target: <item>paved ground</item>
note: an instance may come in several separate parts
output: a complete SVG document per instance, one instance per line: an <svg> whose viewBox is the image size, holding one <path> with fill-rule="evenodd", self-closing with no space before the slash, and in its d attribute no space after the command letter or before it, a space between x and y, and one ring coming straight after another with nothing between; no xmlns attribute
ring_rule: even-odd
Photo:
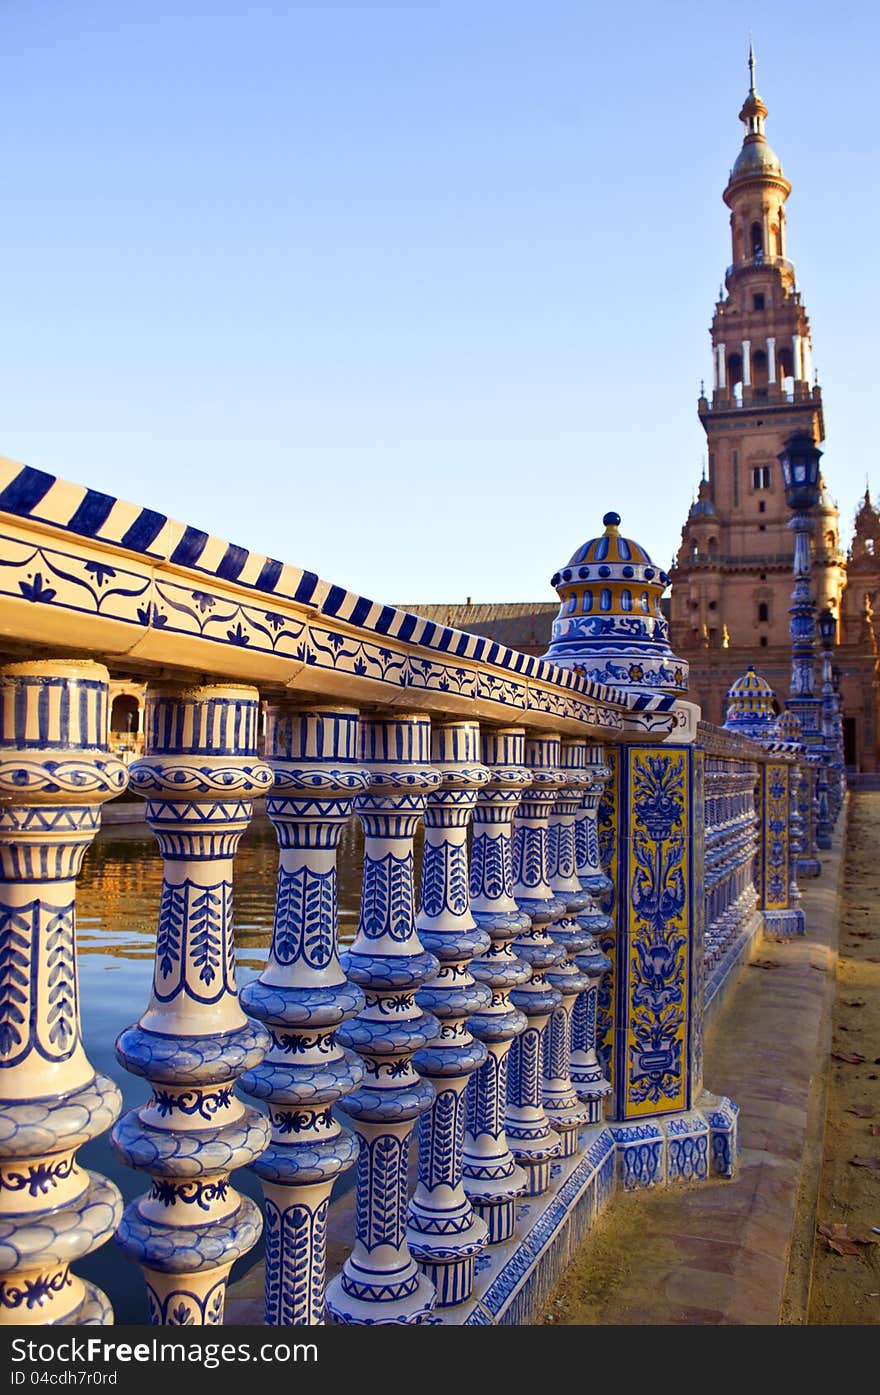
<svg viewBox="0 0 880 1395"><path fill-rule="evenodd" d="M837 979L832 1026L832 1051L818 1217L852 1242L840 1244L817 1233L813 1255L813 1272L808 1319L810 1326L880 1324L880 1235L874 1232L880 1225L880 880L880 790L862 790L853 798L847 837Z"/></svg>
<svg viewBox="0 0 880 1395"><path fill-rule="evenodd" d="M808 935L800 940L764 940L726 998L706 1040L705 1079L708 1089L731 1096L740 1106L742 1156L737 1179L617 1196L555 1288L538 1322L564 1324L794 1324L806 1322L828 1074L839 918L840 849L844 819L840 817L831 854L822 854L823 877L802 883Z"/></svg>

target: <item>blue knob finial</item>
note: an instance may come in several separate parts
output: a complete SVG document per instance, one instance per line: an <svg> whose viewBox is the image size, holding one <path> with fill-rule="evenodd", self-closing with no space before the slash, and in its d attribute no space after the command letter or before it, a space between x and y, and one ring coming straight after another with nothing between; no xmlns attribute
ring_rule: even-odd
<svg viewBox="0 0 880 1395"><path fill-rule="evenodd" d="M609 527L617 527L620 525L621 521L620 515L615 512L610 512L605 514L602 521L604 526Z"/></svg>

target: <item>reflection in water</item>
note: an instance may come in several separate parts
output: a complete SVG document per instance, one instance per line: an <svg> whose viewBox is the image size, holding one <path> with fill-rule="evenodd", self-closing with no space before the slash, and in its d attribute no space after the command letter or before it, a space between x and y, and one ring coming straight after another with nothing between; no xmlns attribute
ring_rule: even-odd
<svg viewBox="0 0 880 1395"><path fill-rule="evenodd" d="M145 824L112 825L98 836L87 854L77 886L77 919L82 1025L86 1051L96 1069L113 1077L122 1088L125 1109L141 1104L149 1093L145 1082L125 1072L115 1059L114 1042L120 1032L140 1016L147 1004L151 987L156 925L162 880L162 861L155 839ZM256 817L242 840L234 865L234 911L238 987L259 973L265 963L271 936L278 862L276 835L267 818ZM77 1273L99 1284L110 1297L118 1323L147 1322L143 1281L139 1269L125 1258L112 1241L76 1266ZM339 933L342 944L353 940L357 924L363 849L361 826L354 817L343 831L338 857ZM120 1187L126 1202L143 1192L145 1178L116 1162L105 1136L79 1150L82 1163L110 1177ZM244 1168L235 1173L235 1186L255 1199L261 1199L260 1183ZM244 1269L253 1264L262 1252L256 1249L243 1260ZM351 1171L338 1179L342 1190L353 1183ZM239 1276L239 1268L233 1267L232 1281Z"/></svg>

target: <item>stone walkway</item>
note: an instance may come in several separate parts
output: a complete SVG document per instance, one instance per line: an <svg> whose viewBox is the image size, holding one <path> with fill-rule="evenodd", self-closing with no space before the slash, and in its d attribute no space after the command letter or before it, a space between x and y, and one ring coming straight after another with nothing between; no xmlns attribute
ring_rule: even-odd
<svg viewBox="0 0 880 1395"><path fill-rule="evenodd" d="M538 1322L562 1324L798 1324L806 1321L828 1074L837 949L844 815L840 817L831 852L822 854L823 876L801 883L808 931L804 939L764 940L731 989L706 1037L705 1082L710 1091L731 1096L740 1106L742 1153L737 1179L616 1197L556 1286Z"/></svg>

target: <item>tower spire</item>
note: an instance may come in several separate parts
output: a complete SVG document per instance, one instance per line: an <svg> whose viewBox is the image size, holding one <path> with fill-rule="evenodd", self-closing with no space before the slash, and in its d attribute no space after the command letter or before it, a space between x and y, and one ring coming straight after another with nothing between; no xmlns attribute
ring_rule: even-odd
<svg viewBox="0 0 880 1395"><path fill-rule="evenodd" d="M753 97L757 97L757 92L755 79L756 65L756 61L753 43L751 33L749 36L749 56L748 63L750 75L750 84L749 95Z"/></svg>

